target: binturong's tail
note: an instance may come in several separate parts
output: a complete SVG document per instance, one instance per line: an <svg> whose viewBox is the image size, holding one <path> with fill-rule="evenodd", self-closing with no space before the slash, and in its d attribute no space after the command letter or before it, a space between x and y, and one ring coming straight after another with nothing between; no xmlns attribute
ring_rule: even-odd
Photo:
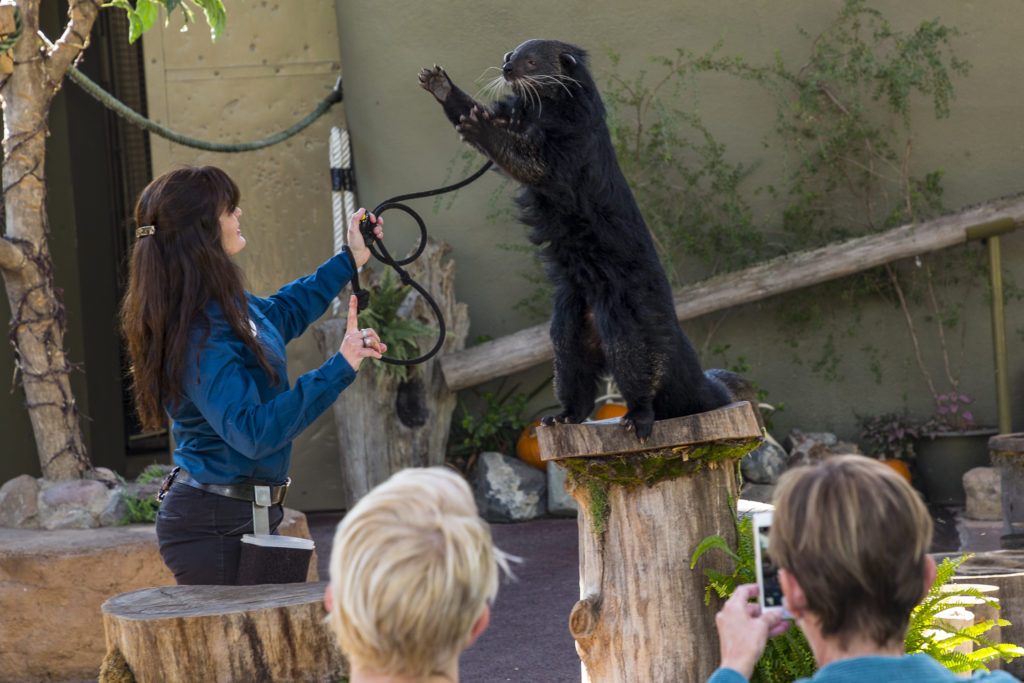
<svg viewBox="0 0 1024 683"><path fill-rule="evenodd" d="M730 397L732 402L748 401L754 409L759 427L763 430L765 426L763 417L760 409L756 389L749 380L734 372L722 369L707 369L704 373L707 378L725 388Z"/></svg>

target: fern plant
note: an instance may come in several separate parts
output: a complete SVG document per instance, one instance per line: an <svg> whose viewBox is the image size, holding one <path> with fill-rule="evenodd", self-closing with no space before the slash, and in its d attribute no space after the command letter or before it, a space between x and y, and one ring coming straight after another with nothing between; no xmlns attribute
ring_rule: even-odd
<svg viewBox="0 0 1024 683"><path fill-rule="evenodd" d="M966 628L959 628L940 619L937 615L950 607L949 598L956 596L968 596L981 599L998 610L999 605L975 589L958 586L955 592L944 588L953 578L957 569L971 555L965 555L956 559L945 558L938 568L936 579L927 596L911 613L905 641L905 649L908 654L926 653L953 673L966 673L977 670L988 671L986 663L998 658L1008 661L1024 654L1024 650L1017 645L991 642L983 635L995 625L1006 626L1010 623L1003 619L987 620ZM735 562L734 572L727 574L711 569L703 570L709 581L705 590L705 604L709 605L712 593L724 599L730 597L738 585L756 582L755 560L751 518L739 516L733 511L738 542L735 550L718 534L704 539L695 550L690 565L692 570L701 556L714 548L725 553ZM812 676L817 669L809 644L800 629L794 625L785 633L769 640L751 678L751 683L789 683L797 679ZM957 651L957 647L968 642L973 644L974 650L967 654Z"/></svg>
<svg viewBox="0 0 1024 683"><path fill-rule="evenodd" d="M368 307L358 315L358 323L361 328L372 327L388 347L387 355L392 358L405 360L416 357L420 352L416 340L419 336L438 333L436 329L413 319L399 316L399 310L412 288L400 285L392 270L388 269L384 274L378 287L374 290ZM378 388L382 385L385 378L390 377L401 383L407 378L408 366L381 363L372 365Z"/></svg>

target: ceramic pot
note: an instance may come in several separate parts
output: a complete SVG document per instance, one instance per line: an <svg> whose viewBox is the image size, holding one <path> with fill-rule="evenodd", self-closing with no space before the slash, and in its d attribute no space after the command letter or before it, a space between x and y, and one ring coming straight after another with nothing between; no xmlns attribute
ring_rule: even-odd
<svg viewBox="0 0 1024 683"><path fill-rule="evenodd" d="M916 443L917 468L928 501L937 504L962 506L967 502L961 477L968 471L976 467L991 465L987 439L999 432L995 429L977 429L960 432L939 432L933 438L923 437Z"/></svg>

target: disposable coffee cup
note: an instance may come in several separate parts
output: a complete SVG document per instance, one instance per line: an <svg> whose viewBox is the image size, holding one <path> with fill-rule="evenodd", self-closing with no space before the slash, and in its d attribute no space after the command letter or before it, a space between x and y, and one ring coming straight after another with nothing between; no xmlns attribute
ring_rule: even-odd
<svg viewBox="0 0 1024 683"><path fill-rule="evenodd" d="M241 550L236 584L243 585L291 583L306 582L309 565L315 543L308 539L279 535L247 534L242 537Z"/></svg>

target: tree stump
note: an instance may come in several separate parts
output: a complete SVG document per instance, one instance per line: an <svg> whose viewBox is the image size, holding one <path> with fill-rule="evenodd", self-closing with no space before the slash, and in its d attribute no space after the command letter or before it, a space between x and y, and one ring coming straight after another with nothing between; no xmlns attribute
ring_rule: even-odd
<svg viewBox="0 0 1024 683"><path fill-rule="evenodd" d="M714 621L716 606L705 606L706 568L731 573L732 568L723 554L706 553L692 571L689 567L693 551L707 536L720 535L735 546L735 526L732 506L738 498L737 460L759 443L763 435L751 404L742 401L707 413L656 422L651 436L644 445L619 425L617 419L573 425L556 425L537 429L542 460L557 460L567 468L566 488L579 504L580 599L571 611L569 623L583 667L583 681L646 681L703 682L718 666L719 647Z"/></svg>
<svg viewBox="0 0 1024 683"><path fill-rule="evenodd" d="M1024 552L1015 550L1001 550L978 553L964 561L959 567L955 576L950 583L971 585L976 584L994 585L998 587L997 597L1000 605L998 616L1011 624L1000 629L1001 642L1024 646ZM1001 664L1002 668L1019 678L1024 675L1024 656L1011 662Z"/></svg>
<svg viewBox="0 0 1024 683"><path fill-rule="evenodd" d="M347 672L345 661L327 624L323 598L326 583L303 583L254 586L170 586L144 589L120 594L104 602L102 609L109 658L119 651L138 683L150 681L336 681Z"/></svg>
<svg viewBox="0 0 1024 683"><path fill-rule="evenodd" d="M429 239L422 255L404 269L434 297L442 311L447 328L446 338L439 354L422 364L410 367L405 381L380 376L383 364L370 360L364 362L354 383L344 390L333 406L338 435L343 484L341 507L348 509L372 488L400 469L443 464L451 417L456 405L456 394L447 387L440 369L439 357L464 347L469 327L467 305L455 301L454 286L455 261L441 261L451 248L442 242ZM327 358L337 352L346 329L346 318L331 318L313 328L321 351ZM436 328L437 324L429 304L413 289L398 312L399 317L411 318ZM426 353L436 342L436 336L427 335L416 340L420 353ZM381 275L363 275L364 285L371 290L379 283ZM378 272L386 268L377 263ZM390 343L383 332L383 342Z"/></svg>

